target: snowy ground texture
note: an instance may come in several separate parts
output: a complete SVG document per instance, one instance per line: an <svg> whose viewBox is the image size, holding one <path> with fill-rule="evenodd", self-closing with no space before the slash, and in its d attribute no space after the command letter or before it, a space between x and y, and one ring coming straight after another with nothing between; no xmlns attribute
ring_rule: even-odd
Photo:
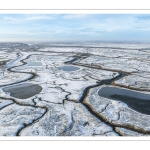
<svg viewBox="0 0 150 150"><path fill-rule="evenodd" d="M146 43L79 43L59 44L51 43L39 44L0 43L0 130L0 136L150 136L150 115L146 115L133 110L126 104L120 101L105 98L98 96L98 90L105 86L115 86L149 94L150 94L150 44ZM10 93L4 91L3 89L10 86L13 86L25 83L39 84L42 88L41 92L29 98L24 99L12 97ZM127 73L128 75L112 82L111 85L99 84L101 81L115 78L119 75L120 71ZM78 70L72 71L65 71L58 68L65 66L73 66L78 68Z"/></svg>

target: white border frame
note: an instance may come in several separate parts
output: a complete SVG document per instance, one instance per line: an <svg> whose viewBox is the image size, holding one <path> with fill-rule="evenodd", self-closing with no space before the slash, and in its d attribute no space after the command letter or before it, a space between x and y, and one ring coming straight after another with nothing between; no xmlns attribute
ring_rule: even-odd
<svg viewBox="0 0 150 150"><path fill-rule="evenodd" d="M0 14L150 14L150 9L100 9L102 10L98 9L0 9ZM150 136L148 137L109 137L70 137L48 137L43 136L41 137L0 137L0 141L131 141L150 141ZM121 150L121 147L120 148Z"/></svg>

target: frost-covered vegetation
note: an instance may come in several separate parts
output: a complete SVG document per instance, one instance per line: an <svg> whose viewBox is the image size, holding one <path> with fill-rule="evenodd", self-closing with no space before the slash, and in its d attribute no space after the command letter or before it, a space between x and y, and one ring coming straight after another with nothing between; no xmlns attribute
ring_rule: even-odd
<svg viewBox="0 0 150 150"><path fill-rule="evenodd" d="M150 94L150 44L136 43L94 43L52 44L47 43L45 44L28 44L28 43L15 47L16 43L0 43L0 125L0 135L3 136L121 136L146 136L150 134L150 116L136 111L130 108L126 103L102 97L98 95L98 90L105 86L115 86L148 94ZM22 86L29 83L42 88L41 92L37 92L34 96L22 99L18 90L15 91L15 86ZM3 89L13 86L16 97ZM77 69L73 71L65 71L59 67L70 67L76 67ZM30 94L32 90L27 87L25 93ZM118 78L122 72L126 73L126 76Z"/></svg>

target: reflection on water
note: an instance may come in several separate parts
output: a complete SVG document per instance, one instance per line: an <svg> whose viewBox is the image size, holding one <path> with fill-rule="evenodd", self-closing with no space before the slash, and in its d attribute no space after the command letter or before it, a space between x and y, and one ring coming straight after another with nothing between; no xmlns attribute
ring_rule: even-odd
<svg viewBox="0 0 150 150"><path fill-rule="evenodd" d="M98 91L98 95L102 97L105 97L106 98L115 100L124 102L125 103L132 109L141 113L145 114L150 115L150 95L134 91L125 89L123 89L115 87L103 87Z"/></svg>
<svg viewBox="0 0 150 150"><path fill-rule="evenodd" d="M23 83L23 84L16 85L4 88L3 91L5 92L9 92L10 94L10 96L21 99L26 99L31 97L41 92L42 91L42 87L40 85L36 84L27 83Z"/></svg>

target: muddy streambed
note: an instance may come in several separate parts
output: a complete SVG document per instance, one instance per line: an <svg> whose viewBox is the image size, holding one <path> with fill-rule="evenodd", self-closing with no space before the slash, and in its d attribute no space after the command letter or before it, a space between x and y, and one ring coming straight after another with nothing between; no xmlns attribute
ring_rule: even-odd
<svg viewBox="0 0 150 150"><path fill-rule="evenodd" d="M131 90L125 89L123 88L113 87L105 86L107 87L103 87L98 91L98 95L102 97L114 100L123 102L129 106L127 107L129 107L134 110L141 113L145 114L150 115L150 95L138 92Z"/></svg>
<svg viewBox="0 0 150 150"><path fill-rule="evenodd" d="M42 91L42 87L40 85L36 84L26 83L22 83L24 84L15 85L4 88L3 89L4 92L6 92L10 93L10 96L21 99L26 99L31 97L35 95L40 93Z"/></svg>

